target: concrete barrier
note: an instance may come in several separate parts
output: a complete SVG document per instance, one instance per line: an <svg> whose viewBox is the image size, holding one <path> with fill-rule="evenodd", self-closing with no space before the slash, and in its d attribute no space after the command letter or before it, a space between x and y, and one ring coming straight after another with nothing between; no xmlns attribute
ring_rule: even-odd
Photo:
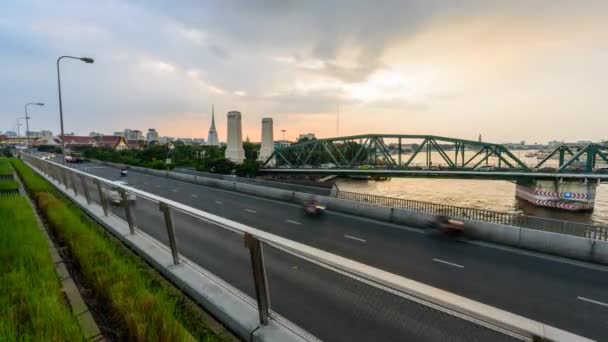
<svg viewBox="0 0 608 342"><path fill-rule="evenodd" d="M520 228L520 238L519 247L531 250L583 260L590 260L593 242L593 240L585 238L530 229L524 228Z"/></svg>
<svg viewBox="0 0 608 342"><path fill-rule="evenodd" d="M591 261L598 263L604 264L608 264L608 241L606 241L594 240L594 242L591 254Z"/></svg>
<svg viewBox="0 0 608 342"><path fill-rule="evenodd" d="M392 208L374 206L358 202L328 197L324 197L322 201L327 205L327 209L363 217L384 221L390 222L392 215Z"/></svg>
<svg viewBox="0 0 608 342"><path fill-rule="evenodd" d="M292 191L266 187L242 183L234 182L235 186L235 191L257 196L278 200L289 202L291 202L294 196Z"/></svg>
<svg viewBox="0 0 608 342"><path fill-rule="evenodd" d="M304 204L309 202L314 198L318 195L316 195L307 193L298 192L294 192L293 195L292 201L297 204L304 205Z"/></svg>
<svg viewBox="0 0 608 342"><path fill-rule="evenodd" d="M393 208L392 213L392 222L395 223L413 227L422 228L428 228L433 222L436 216L428 214L409 210L397 208Z"/></svg>
<svg viewBox="0 0 608 342"><path fill-rule="evenodd" d="M520 227L511 226L496 224L485 222L465 220L465 228L466 236L479 240L519 247L520 239Z"/></svg>

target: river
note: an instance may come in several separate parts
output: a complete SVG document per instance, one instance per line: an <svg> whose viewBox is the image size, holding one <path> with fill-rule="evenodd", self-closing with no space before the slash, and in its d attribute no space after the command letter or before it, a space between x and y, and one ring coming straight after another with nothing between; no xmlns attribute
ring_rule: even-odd
<svg viewBox="0 0 608 342"><path fill-rule="evenodd" d="M597 189L595 203L595 208L593 212L572 212L538 207L515 197L515 184L507 181L488 180L452 179L418 178L394 178L384 181L358 180L343 178L336 181L340 190L372 194L384 196L431 202L450 205L476 208L545 217L564 220L601 224L608 224L608 183L600 184ZM529 165L535 165L538 161L536 157L524 157L529 151L514 151L513 154ZM438 154L432 153L433 165L439 165L443 161ZM420 164L424 163L425 155L419 155L413 162ZM557 161L549 160L548 164L557 164ZM409 155L403 155L402 160L406 161ZM465 158L469 157L470 152L466 151ZM496 164L494 159L490 164Z"/></svg>

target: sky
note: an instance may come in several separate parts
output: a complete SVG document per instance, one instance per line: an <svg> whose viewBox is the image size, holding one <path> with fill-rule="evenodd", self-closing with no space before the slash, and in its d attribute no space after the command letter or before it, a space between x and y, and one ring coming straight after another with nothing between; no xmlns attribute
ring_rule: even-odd
<svg viewBox="0 0 608 342"><path fill-rule="evenodd" d="M95 64L85 64L78 60L61 60L61 75L65 131L84 135L92 131L110 133L127 128L146 130L153 127L163 136L207 138L213 103L220 140L226 140L226 112L233 110L242 112L243 136L259 142L262 117L273 117L275 138L296 138L298 134L313 132L319 137L372 133L432 134L476 140L480 133L485 141L497 142L565 140L608 140L608 114L605 101L608 94L608 1L524 0L315 1L263 0L236 1L226 0L109 0L99 1L41 0L3 0L0 9L0 131L13 130L27 102L44 101L45 107L29 107L31 130L49 129L59 132L56 59L62 55L94 57Z"/></svg>

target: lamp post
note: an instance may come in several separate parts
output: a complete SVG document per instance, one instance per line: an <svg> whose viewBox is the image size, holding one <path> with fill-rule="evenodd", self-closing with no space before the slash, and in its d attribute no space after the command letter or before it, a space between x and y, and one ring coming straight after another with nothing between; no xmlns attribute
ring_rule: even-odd
<svg viewBox="0 0 608 342"><path fill-rule="evenodd" d="M30 102L32 103L27 103L25 106L25 110L26 128L27 142L28 150L30 147L30 140L29 121L30 117L29 117L27 108L30 105L44 106L44 103L40 102Z"/></svg>
<svg viewBox="0 0 608 342"><path fill-rule="evenodd" d="M60 60L64 58L75 59L81 60L86 63L94 63L94 59L86 57L62 56L60 56L57 60L56 64L57 66L58 93L59 101L60 123L61 134L62 152L62 159L63 165L66 165L65 156L64 127L63 123L62 104L61 86L60 79Z"/></svg>
<svg viewBox="0 0 608 342"><path fill-rule="evenodd" d="M19 126L22 126L22 124L18 121L25 118L23 117L18 117L16 120L17 137L17 142L18 140L20 135L20 131Z"/></svg>

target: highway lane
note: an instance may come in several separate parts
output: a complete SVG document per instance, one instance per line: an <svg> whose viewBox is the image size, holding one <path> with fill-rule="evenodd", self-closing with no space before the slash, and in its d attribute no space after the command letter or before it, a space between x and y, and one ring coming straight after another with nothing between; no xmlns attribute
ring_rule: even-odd
<svg viewBox="0 0 608 342"><path fill-rule="evenodd" d="M273 309L320 338L330 341L348 341L393 340L397 339L430 341L507 340L506 337L420 305L337 274L265 245L264 251L271 301ZM199 220L180 212L174 212L174 220L181 253L206 269L220 277L249 295L255 297L248 253L241 236L227 230ZM167 245L168 238L156 203L140 199L134 208L138 227ZM124 218L124 208L114 207L113 212Z"/></svg>
<svg viewBox="0 0 608 342"><path fill-rule="evenodd" d="M154 176L130 172L127 180L133 186L242 223L372 265L454 293L592 338L599 339L608 335L608 308L582 298L602 303L608 303L608 273L569 264L472 244L432 237L412 231L398 229L389 224L333 213L319 219L307 217L298 206ZM106 167L85 165L84 170L112 180L120 178L117 170Z"/></svg>

